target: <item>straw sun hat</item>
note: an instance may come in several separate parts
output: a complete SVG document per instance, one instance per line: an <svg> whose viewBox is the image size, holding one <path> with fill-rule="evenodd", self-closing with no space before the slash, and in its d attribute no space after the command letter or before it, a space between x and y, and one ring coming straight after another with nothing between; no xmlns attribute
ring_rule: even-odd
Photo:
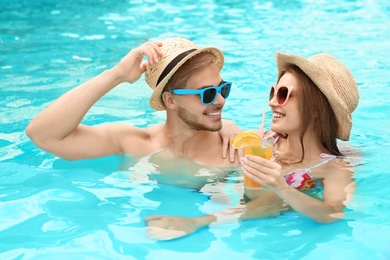
<svg viewBox="0 0 390 260"><path fill-rule="evenodd" d="M282 71L284 71L288 64L293 64L299 67L318 87L328 100L336 117L338 125L337 134L337 138L347 141L349 139L352 126L352 117L351 113L355 110L359 100L359 95L356 83L350 71L339 61L330 55L322 53L313 56L307 59L297 55L285 54L278 52L276 54L276 61L279 77Z"/></svg>
<svg viewBox="0 0 390 260"><path fill-rule="evenodd" d="M184 38L176 37L177 38L172 38L162 41L162 45L161 50L163 54L159 58L159 62L148 66L145 77L146 82L153 91L150 100L150 105L153 109L161 111L165 109L162 103L161 96L163 90L169 80L176 71L187 61L199 53L209 52L215 55L214 62L219 70L219 72L222 68L224 63L224 57L222 53L219 49L212 47L200 48L192 42Z"/></svg>

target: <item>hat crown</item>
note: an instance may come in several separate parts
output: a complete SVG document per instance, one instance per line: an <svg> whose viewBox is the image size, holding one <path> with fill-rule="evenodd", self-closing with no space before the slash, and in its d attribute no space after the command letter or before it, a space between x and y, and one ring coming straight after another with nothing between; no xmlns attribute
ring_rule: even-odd
<svg viewBox="0 0 390 260"><path fill-rule="evenodd" d="M199 48L196 44L184 38L179 37L175 37L163 41L160 49L162 53L159 57L159 62L149 65L145 73L145 80L149 86L153 91L149 103L152 108L158 111L165 110L161 97L164 89L170 79L177 71L181 66L198 54L206 52L211 54L216 58L211 61L217 66L219 72L222 68L224 63L224 55L219 49L212 47Z"/></svg>
<svg viewBox="0 0 390 260"><path fill-rule="evenodd" d="M150 88L153 90L157 87L160 76L171 61L183 53L190 50L194 49L196 50L200 48L197 45L190 41L184 38L179 37L175 37L162 41L162 45L160 49L162 54L159 58L157 63L152 64L148 65L145 75L145 79Z"/></svg>
<svg viewBox="0 0 390 260"><path fill-rule="evenodd" d="M359 100L359 94L354 77L345 65L335 58L325 53L321 53L308 58L309 61L326 71L328 77L331 81L334 89L338 96L340 97L339 102L343 103L342 105L346 106L346 107L351 114L356 108L358 104Z"/></svg>

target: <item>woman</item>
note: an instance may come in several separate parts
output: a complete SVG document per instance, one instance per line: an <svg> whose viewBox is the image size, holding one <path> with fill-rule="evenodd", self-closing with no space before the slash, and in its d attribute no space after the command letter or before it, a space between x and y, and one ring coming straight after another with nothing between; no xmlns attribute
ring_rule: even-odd
<svg viewBox="0 0 390 260"><path fill-rule="evenodd" d="M319 54L306 59L297 55L276 53L276 59L278 70L278 78L276 87L271 87L269 104L273 113L271 129L273 133L265 133L276 137L274 148L274 160L268 160L252 155L247 155L241 159L242 168L245 175L254 181L259 183L265 189L245 189L245 196L251 200L243 205L216 213L195 218L187 218L171 216L151 216L145 219L148 227L148 233L153 238L166 240L185 236L211 224L216 223L274 216L289 209L299 212L320 223L329 223L342 218L345 205L350 200L354 190L353 169L344 158L337 145L336 139L349 140L352 124L351 114L357 106L359 98L358 90L353 76L343 64L332 56L325 54Z"/></svg>
<svg viewBox="0 0 390 260"><path fill-rule="evenodd" d="M271 129L278 138L274 146L274 161L270 161L257 157L249 155L242 159L242 168L246 176L277 194L290 207L318 222L328 223L339 219L347 202L352 198L354 184L352 167L342 158L342 154L337 146L336 139L349 140L352 123L351 114L358 104L359 96L355 80L347 68L335 58L326 54L318 54L308 59L295 55L277 53L276 58L278 70L278 79L276 87L271 88L269 104L273 114ZM322 190L322 199L319 198Z"/></svg>

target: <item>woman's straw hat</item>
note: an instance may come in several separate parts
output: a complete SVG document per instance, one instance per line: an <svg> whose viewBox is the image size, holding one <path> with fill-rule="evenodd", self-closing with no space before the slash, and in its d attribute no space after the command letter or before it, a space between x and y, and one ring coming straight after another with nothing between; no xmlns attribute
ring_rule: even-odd
<svg viewBox="0 0 390 260"><path fill-rule="evenodd" d="M291 54L285 54L278 52L276 54L276 65L277 63L279 77L289 64L293 64L299 67L318 87L327 98L334 112L338 123L337 138L344 140L349 140L352 124L352 117L351 113L355 110L359 100L359 95L356 83L350 71L337 59L327 54L321 53L306 59L300 56Z"/></svg>
<svg viewBox="0 0 390 260"><path fill-rule="evenodd" d="M199 53L209 52L215 55L214 62L220 71L222 69L224 62L224 58L223 54L219 49L212 47L200 48L192 42L184 38L177 37L168 39L162 42L161 50L163 54L159 58L159 62L148 66L145 77L147 83L153 91L150 100L150 105L153 109L161 111L165 109L162 103L161 96L163 90L169 80L176 71L187 61Z"/></svg>

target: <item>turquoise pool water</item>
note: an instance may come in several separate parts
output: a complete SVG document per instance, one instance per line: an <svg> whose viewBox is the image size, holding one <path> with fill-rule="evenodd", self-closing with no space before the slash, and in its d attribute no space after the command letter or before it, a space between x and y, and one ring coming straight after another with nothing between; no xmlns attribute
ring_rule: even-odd
<svg viewBox="0 0 390 260"><path fill-rule="evenodd" d="M390 1L210 1L108 1L0 0L0 191L0 259L164 259L390 259L390 189L388 185L388 155L390 151L390 102L387 96L390 91L389 62ZM234 185L224 191L232 204L213 202L207 193L157 183L128 181L129 171L119 170L121 158L115 156L93 160L70 162L62 160L36 148L24 134L25 127L36 114L64 92L113 65L133 47L152 39L160 39L178 35L186 37L202 46L213 45L222 49L227 58L222 77L236 83L225 107L224 118L233 120L244 129L252 129L258 126L262 109L266 107L269 88L276 76L274 52L279 51L309 56L319 52L326 52L342 60L355 75L361 95L360 103L354 114L354 124L350 144L358 149L364 158L356 162L356 178L359 184L345 220L329 225L319 225L297 213L287 213L275 218L234 223L210 227L185 238L166 242L156 242L146 237L143 218L155 213L185 216L196 216L216 211L237 204L240 198ZM123 122L141 127L165 121L164 113L153 111L148 105L150 91L145 82L141 80L134 85L122 84L97 103L86 117L84 123L92 125L108 122ZM230 176L234 180L241 176Z"/></svg>

